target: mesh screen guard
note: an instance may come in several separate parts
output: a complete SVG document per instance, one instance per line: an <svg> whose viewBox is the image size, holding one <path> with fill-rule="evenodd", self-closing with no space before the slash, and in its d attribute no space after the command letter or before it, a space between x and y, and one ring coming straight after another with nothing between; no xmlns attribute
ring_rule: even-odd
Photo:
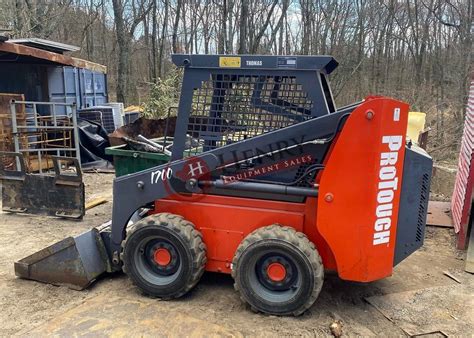
<svg viewBox="0 0 474 338"><path fill-rule="evenodd" d="M191 113L188 124L188 134L198 139L203 143L201 148L194 148L194 153L209 150L242 140L312 118L311 114L314 104L301 84L297 83L295 76L255 75L215 74L210 75L209 80L203 81L200 87L194 89L192 99Z"/></svg>

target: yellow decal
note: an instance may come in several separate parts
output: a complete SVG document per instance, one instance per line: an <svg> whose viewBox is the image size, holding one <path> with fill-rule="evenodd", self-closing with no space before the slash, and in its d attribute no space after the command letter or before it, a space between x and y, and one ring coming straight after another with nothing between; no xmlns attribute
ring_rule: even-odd
<svg viewBox="0 0 474 338"><path fill-rule="evenodd" d="M219 67L232 68L240 68L241 66L241 58L239 57L219 57Z"/></svg>

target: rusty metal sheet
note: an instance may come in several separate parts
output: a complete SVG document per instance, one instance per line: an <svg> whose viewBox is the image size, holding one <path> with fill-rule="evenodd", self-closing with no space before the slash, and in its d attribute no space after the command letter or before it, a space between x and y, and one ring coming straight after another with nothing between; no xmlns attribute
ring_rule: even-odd
<svg viewBox="0 0 474 338"><path fill-rule="evenodd" d="M167 136L173 136L176 125L176 116L172 116L167 119L149 119L142 117L136 120L132 123L119 128L112 133L108 135L110 143L113 146L121 145L127 143L121 138L126 137L136 139L140 134L149 139L153 139L164 136L166 131Z"/></svg>
<svg viewBox="0 0 474 338"><path fill-rule="evenodd" d="M126 144L122 137L125 137L136 139L140 134L146 138L153 139L165 136L173 137L176 128L177 116L169 116L168 118L156 119L149 119L142 116L130 124L120 127L112 133L108 135L111 146ZM208 123L207 118L190 116L189 121L190 124L201 125L207 125ZM199 132L191 133L191 136L195 137L199 137Z"/></svg>
<svg viewBox="0 0 474 338"><path fill-rule="evenodd" d="M100 72L105 73L107 72L107 67L99 64L65 55L60 54L47 51L23 45L12 43L7 41L5 42L0 42L0 52L5 52L20 55L28 56L44 60L63 65L67 65L91 70Z"/></svg>
<svg viewBox="0 0 474 338"><path fill-rule="evenodd" d="M446 227L454 227L453 221L451 215L451 203L449 202L433 201L429 201L428 205L427 220L426 224L431 226Z"/></svg>
<svg viewBox="0 0 474 338"><path fill-rule="evenodd" d="M0 161L0 179L3 185L2 198L2 207L3 211L19 213L39 214L69 218L81 219L85 214L85 187L82 181L82 173L78 162L76 158L64 157L52 157L55 171L54 175L48 174L28 174L25 170L25 162L22 154L13 152L0 152L0 156L11 156L16 158L16 161L19 166L16 170L7 170L3 165L3 161ZM61 172L59 165L59 161L66 161L71 162L75 165L76 170L74 175L67 175Z"/></svg>

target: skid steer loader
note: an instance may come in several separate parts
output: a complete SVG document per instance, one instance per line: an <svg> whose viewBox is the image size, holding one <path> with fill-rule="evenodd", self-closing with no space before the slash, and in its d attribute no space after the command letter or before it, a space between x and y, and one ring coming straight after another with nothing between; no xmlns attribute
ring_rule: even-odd
<svg viewBox="0 0 474 338"><path fill-rule="evenodd" d="M169 163L118 178L114 180L112 221L74 238L68 238L15 263L16 274L20 277L83 289L105 272L124 271L145 294L166 299L178 298L193 289L205 270L231 274L235 281L235 288L253 310L276 315L300 315L314 303L322 287L325 270L333 270L344 280L363 282L374 281L392 275L393 267L423 245L432 164L432 160L425 152L406 139L408 104L390 98L373 96L351 105L339 108L335 105L327 77L339 64L331 56L173 55L171 60L184 71L176 125Z"/></svg>

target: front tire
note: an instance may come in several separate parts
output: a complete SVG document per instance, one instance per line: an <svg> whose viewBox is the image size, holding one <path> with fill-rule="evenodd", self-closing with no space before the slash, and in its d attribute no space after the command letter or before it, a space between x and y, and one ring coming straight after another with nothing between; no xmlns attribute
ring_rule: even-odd
<svg viewBox="0 0 474 338"><path fill-rule="evenodd" d="M123 250L122 254L123 270L145 294L166 299L180 298L195 286L204 272L206 261L206 247L202 240L200 232L195 229L193 224L177 214L161 213L146 217L134 224L128 232L126 239L122 244Z"/></svg>
<svg viewBox="0 0 474 338"><path fill-rule="evenodd" d="M285 227L278 225L271 225L256 230L247 236L239 246L233 260L232 275L235 281L234 287L240 293L242 300L246 302L251 306L252 310L275 315L300 315L310 307L316 300L322 287L324 276L324 270L321 259L315 247L304 234L290 227Z"/></svg>

